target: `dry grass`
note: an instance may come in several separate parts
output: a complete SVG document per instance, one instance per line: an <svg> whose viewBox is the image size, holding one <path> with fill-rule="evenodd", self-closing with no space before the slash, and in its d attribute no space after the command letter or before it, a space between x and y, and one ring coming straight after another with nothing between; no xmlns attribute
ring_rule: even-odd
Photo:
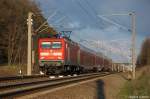
<svg viewBox="0 0 150 99"><path fill-rule="evenodd" d="M119 93L119 97L120 95L119 99L120 99L121 96L121 99L127 99L131 98L138 97L138 99L142 99L140 98L145 97L147 99L147 98L149 99L150 97L150 73L149 75L150 71L150 67L148 66L145 68L144 68L141 74L137 79L130 81L126 82L124 86Z"/></svg>
<svg viewBox="0 0 150 99"><path fill-rule="evenodd" d="M0 66L0 76L2 77L3 76L7 76L18 75L20 71L21 70L22 70L22 74L26 74L26 65L20 65L22 66L17 65L13 65L9 66L5 65L7 66Z"/></svg>

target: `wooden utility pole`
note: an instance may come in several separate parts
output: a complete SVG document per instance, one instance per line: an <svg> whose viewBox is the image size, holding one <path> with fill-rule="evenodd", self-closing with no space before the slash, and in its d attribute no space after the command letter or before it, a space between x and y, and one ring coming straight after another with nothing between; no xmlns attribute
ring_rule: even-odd
<svg viewBox="0 0 150 99"><path fill-rule="evenodd" d="M27 23L28 27L28 42L27 55L27 75L31 75L32 73L32 62L31 64L32 60L32 52L31 54L32 48L32 20L33 22L32 17L33 13L31 12L29 12L28 15Z"/></svg>
<svg viewBox="0 0 150 99"><path fill-rule="evenodd" d="M132 18L132 75L133 79L135 79L135 75L136 61L136 54L135 50L136 38L136 25L135 20L136 16L134 12L130 13L130 14Z"/></svg>

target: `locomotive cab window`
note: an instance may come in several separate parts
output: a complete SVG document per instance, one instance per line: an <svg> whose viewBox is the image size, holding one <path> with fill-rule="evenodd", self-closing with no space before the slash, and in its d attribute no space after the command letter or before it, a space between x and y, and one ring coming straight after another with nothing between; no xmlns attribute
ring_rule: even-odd
<svg viewBox="0 0 150 99"><path fill-rule="evenodd" d="M51 46L51 42L42 42L41 45L42 48L45 49L52 47Z"/></svg>
<svg viewBox="0 0 150 99"><path fill-rule="evenodd" d="M62 47L62 43L60 42L53 42L52 44L52 48L61 48Z"/></svg>

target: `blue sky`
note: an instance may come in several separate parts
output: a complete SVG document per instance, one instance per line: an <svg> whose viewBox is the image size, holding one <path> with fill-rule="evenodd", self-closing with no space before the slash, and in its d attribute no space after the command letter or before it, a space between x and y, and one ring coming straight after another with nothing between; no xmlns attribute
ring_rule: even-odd
<svg viewBox="0 0 150 99"><path fill-rule="evenodd" d="M97 41L99 41L101 45L104 45L99 49L95 47L97 43L97 42L92 45L87 42L82 42L82 44L94 49L99 50L109 56L113 58L113 60L125 61L129 61L130 51L129 51L131 43L130 44L131 37L131 33L127 30L132 28L131 27L131 17L129 16L111 16L111 14L126 13L133 11L136 13L136 22L137 44L137 51L138 53L142 42L145 37L150 36L150 12L149 14L150 8L150 0L35 0L39 5L45 17L51 16L48 21L50 25L54 27L55 29L59 31L64 30L71 30L73 31L71 37L74 41L78 42L82 40Z"/></svg>

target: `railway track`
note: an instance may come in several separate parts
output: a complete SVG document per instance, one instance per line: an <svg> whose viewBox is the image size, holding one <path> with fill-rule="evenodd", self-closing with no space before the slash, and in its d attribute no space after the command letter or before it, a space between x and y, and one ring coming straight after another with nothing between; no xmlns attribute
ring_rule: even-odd
<svg viewBox="0 0 150 99"><path fill-rule="evenodd" d="M67 84L69 84L78 82L86 80L93 79L99 77L105 76L110 74L111 73L104 72L102 73L98 73L86 74L75 76L70 76L72 77L67 76L67 77L51 79L47 76L45 77L44 75L42 79L37 77L38 78L31 77L27 78L29 77L23 79L22 81L21 78L20 78L14 82L11 82L11 80L15 80L15 78L10 80L11 79L7 80L9 79L5 80L7 79L0 80L3 82L0 82L0 98L7 97L12 97L16 96L20 94L25 94L26 92L30 92L41 89L50 87L48 88L64 86ZM4 81L7 81L7 83L4 83ZM28 79L31 78L30 80Z"/></svg>

